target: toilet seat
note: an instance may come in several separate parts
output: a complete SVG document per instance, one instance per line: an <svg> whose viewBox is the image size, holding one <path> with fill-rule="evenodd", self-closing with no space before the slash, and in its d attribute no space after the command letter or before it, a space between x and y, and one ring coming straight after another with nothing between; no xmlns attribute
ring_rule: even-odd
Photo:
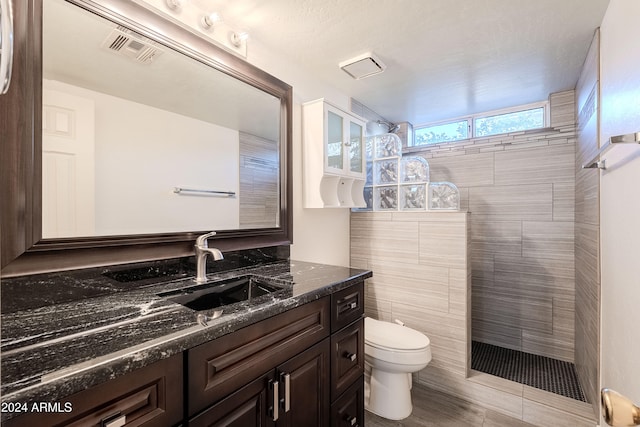
<svg viewBox="0 0 640 427"><path fill-rule="evenodd" d="M385 350L395 352L412 352L421 351L430 346L430 341L428 337L416 330L393 323L380 321L367 317L365 319L365 344L380 350Z"/></svg>

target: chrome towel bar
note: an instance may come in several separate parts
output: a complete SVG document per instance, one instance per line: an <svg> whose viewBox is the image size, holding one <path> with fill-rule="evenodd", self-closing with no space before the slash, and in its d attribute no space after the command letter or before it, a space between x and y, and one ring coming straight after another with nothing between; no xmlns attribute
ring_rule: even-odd
<svg viewBox="0 0 640 427"><path fill-rule="evenodd" d="M600 149L596 155L592 159L592 160L582 165L582 169L606 169L606 164L605 159L599 159L608 149L614 145L624 143L640 143L640 132L636 132L629 134L614 136L609 139Z"/></svg>
<svg viewBox="0 0 640 427"><path fill-rule="evenodd" d="M174 187L173 192L177 194L188 193L193 193L211 195L216 195L230 197L235 197L237 192L229 191L205 190L203 189L194 189L178 187Z"/></svg>

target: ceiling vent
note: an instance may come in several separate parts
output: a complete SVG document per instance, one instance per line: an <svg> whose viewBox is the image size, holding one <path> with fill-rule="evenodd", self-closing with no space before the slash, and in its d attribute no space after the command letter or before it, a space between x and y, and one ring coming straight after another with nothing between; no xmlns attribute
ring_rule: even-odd
<svg viewBox="0 0 640 427"><path fill-rule="evenodd" d="M102 44L102 46L114 53L120 54L140 63L149 64L159 55L163 52L154 42L132 31L120 26L112 30Z"/></svg>
<svg viewBox="0 0 640 427"><path fill-rule="evenodd" d="M381 73L385 70L386 67L378 57L372 53L369 52L339 63L339 67L353 78L358 80Z"/></svg>

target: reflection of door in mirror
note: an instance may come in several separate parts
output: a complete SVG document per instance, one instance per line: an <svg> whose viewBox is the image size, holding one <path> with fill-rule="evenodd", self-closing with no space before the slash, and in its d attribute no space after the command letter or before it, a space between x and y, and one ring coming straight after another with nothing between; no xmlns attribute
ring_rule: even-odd
<svg viewBox="0 0 640 427"><path fill-rule="evenodd" d="M43 187L43 237L48 238L93 235L95 226L94 199L94 104L92 100L53 90L43 90L43 131L42 136L43 158Z"/></svg>

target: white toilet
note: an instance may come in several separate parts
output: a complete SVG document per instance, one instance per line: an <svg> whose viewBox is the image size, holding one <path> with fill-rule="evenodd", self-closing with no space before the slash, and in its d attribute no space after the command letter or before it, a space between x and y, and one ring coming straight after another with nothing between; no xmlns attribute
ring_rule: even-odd
<svg viewBox="0 0 640 427"><path fill-rule="evenodd" d="M372 413L391 420L399 420L408 417L412 411L412 405L410 392L412 380L411 373L416 372L427 366L431 359L430 339L423 334L410 328L393 323L381 321L365 317L365 363L367 371L371 370L370 379L367 375L367 383L365 387L365 408Z"/></svg>

